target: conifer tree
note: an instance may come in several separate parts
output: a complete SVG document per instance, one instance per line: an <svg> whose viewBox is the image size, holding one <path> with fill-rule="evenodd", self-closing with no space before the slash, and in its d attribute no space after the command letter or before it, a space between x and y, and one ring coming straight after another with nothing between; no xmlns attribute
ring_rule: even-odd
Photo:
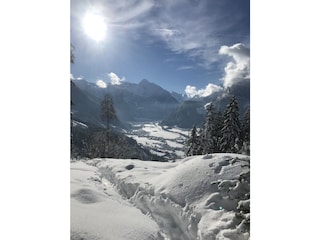
<svg viewBox="0 0 320 240"><path fill-rule="evenodd" d="M203 154L204 146L205 139L204 136L204 132L203 128L200 128L198 134L198 139L199 143L196 150L196 155L200 155Z"/></svg>
<svg viewBox="0 0 320 240"><path fill-rule="evenodd" d="M107 123L107 130L109 130L110 121L115 120L117 120L117 117L115 109L114 109L112 97L110 95L106 94L104 99L101 104L101 119Z"/></svg>
<svg viewBox="0 0 320 240"><path fill-rule="evenodd" d="M234 153L238 152L240 148L240 144L241 126L239 118L239 111L237 101L235 97L232 97L230 101L230 102L226 108L224 115L224 119L222 131L221 132L222 136L220 146L221 151L224 152L234 152Z"/></svg>
<svg viewBox="0 0 320 240"><path fill-rule="evenodd" d="M188 141L187 140L188 149L186 155L189 156L197 155L199 146L199 136L198 136L196 127L194 124L192 131L191 130L191 135Z"/></svg>
<svg viewBox="0 0 320 240"><path fill-rule="evenodd" d="M203 130L203 134L202 143L203 149L202 153L205 154L212 153L216 151L218 146L217 141L217 133L215 127L215 120L216 114L214 110L214 106L213 101L206 106L206 112L207 112L204 124Z"/></svg>
<svg viewBox="0 0 320 240"><path fill-rule="evenodd" d="M250 154L250 109L248 109L245 114L242 124L241 129L241 133L242 147L242 151L247 154Z"/></svg>
<svg viewBox="0 0 320 240"><path fill-rule="evenodd" d="M215 116L214 123L214 130L216 135L217 141L217 147L216 151L219 152L220 152L220 147L219 143L220 143L222 137L222 133L223 123L224 120L222 112L219 111Z"/></svg>

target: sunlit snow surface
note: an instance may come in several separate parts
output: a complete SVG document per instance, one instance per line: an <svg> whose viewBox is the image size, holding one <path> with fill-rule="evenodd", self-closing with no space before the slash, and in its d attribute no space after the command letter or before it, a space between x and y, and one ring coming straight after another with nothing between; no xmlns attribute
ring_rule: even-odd
<svg viewBox="0 0 320 240"><path fill-rule="evenodd" d="M136 140L140 144L148 148L154 154L160 156L164 156L168 160L180 158L180 159L185 157L185 144L189 134L191 130L174 127L162 126L155 122L148 122L144 123L139 123L133 124L133 130L126 135Z"/></svg>
<svg viewBox="0 0 320 240"><path fill-rule="evenodd" d="M223 240L249 240L250 223L250 158L244 155L230 154L211 154L189 157L177 162L156 162L122 159L95 159L85 162L77 162L71 163L71 230L73 239L127 239L160 239L183 240Z"/></svg>

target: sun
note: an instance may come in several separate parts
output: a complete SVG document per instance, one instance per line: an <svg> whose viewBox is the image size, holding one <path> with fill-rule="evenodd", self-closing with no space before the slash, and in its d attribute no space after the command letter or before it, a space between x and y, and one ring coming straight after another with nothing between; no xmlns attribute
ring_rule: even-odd
<svg viewBox="0 0 320 240"><path fill-rule="evenodd" d="M98 42L104 40L104 39L106 35L107 26L104 17L100 15L91 13L87 13L83 19L83 22L82 22L85 34L91 38Z"/></svg>

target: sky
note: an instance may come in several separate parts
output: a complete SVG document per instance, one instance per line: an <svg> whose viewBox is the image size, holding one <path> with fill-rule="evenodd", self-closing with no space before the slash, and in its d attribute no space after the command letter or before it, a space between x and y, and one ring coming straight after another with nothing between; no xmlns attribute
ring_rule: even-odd
<svg viewBox="0 0 320 240"><path fill-rule="evenodd" d="M126 0L117 1L109 0L92 1L87 0L71 0L70 11L71 42L74 47L75 63L71 65L71 78L83 78L104 87L115 82L120 83L124 81L136 83L146 79L159 85L167 90L185 94L190 97L197 96L205 96L233 85L239 82L250 80L250 0L244 0Z"/></svg>

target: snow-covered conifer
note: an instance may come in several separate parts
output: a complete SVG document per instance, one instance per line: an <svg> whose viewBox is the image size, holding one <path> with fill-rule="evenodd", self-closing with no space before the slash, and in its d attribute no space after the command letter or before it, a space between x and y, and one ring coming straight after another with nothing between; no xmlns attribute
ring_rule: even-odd
<svg viewBox="0 0 320 240"><path fill-rule="evenodd" d="M188 141L187 142L188 149L186 155L189 156L197 155L197 153L199 146L199 136L198 136L196 127L194 124L192 131L191 130L191 135Z"/></svg>
<svg viewBox="0 0 320 240"><path fill-rule="evenodd" d="M217 151L217 146L218 146L217 142L218 138L217 137L218 133L215 131L217 130L215 126L216 122L216 114L214 110L214 106L213 102L210 102L210 103L206 105L206 116L203 129L203 137L202 142L203 150L202 154L212 153Z"/></svg>
<svg viewBox="0 0 320 240"><path fill-rule="evenodd" d="M250 109L248 109L245 114L242 124L241 128L241 132L242 148L242 152L247 153L245 154L250 154Z"/></svg>
<svg viewBox="0 0 320 240"><path fill-rule="evenodd" d="M221 151L224 152L235 152L233 153L239 152L240 148L241 124L239 118L239 111L237 101L235 97L232 97L229 104L227 106L224 115L224 119L222 131L222 136L220 146Z"/></svg>

